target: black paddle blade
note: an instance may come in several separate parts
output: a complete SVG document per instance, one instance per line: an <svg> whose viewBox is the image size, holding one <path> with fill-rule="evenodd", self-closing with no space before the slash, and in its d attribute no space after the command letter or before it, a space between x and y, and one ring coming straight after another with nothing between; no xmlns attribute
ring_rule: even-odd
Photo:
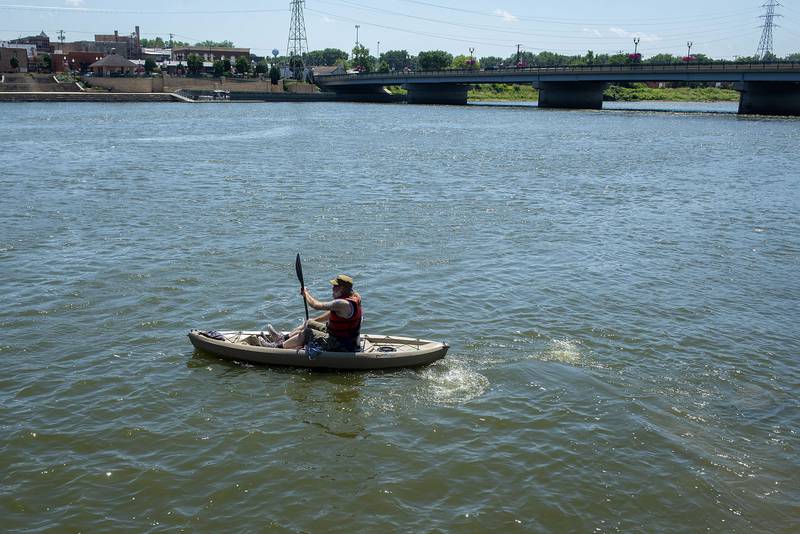
<svg viewBox="0 0 800 534"><path fill-rule="evenodd" d="M295 264L297 277L301 285L301 287L304 287L304 281L300 254L298 252L296 259L296 266Z"/></svg>

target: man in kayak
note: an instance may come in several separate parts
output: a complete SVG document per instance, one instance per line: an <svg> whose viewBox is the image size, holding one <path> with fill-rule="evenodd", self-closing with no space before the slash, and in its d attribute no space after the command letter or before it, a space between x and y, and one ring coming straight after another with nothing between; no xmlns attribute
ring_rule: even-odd
<svg viewBox="0 0 800 534"><path fill-rule="evenodd" d="M326 310L323 314L305 323L299 328L292 332L285 340L273 332L273 336L277 348L298 349L313 343L322 351L341 352L357 352L362 318L362 307L360 295L353 290L353 279L347 275L338 275L335 279L331 280L333 300L326 302L320 301L313 297L307 288L301 290L309 306L317 310Z"/></svg>

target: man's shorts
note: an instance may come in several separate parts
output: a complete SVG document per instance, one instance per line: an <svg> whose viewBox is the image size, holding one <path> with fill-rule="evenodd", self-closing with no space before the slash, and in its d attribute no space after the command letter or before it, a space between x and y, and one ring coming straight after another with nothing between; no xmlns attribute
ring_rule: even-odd
<svg viewBox="0 0 800 534"><path fill-rule="evenodd" d="M348 347L337 338L329 334L327 330L327 324L313 321L309 321L308 327L305 331L304 341L304 345L308 345L312 342L316 343L322 351L333 352L354 352L353 347Z"/></svg>

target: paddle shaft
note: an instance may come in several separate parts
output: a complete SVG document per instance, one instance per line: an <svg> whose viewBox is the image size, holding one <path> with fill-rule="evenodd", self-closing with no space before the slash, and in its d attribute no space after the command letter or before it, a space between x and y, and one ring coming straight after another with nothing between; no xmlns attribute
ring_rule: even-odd
<svg viewBox="0 0 800 534"><path fill-rule="evenodd" d="M300 255L298 252L296 259L296 273L299 281L301 285L301 291L303 295L305 310L306 321L308 322L309 318L308 305L307 300L305 296L304 289L304 280Z"/></svg>

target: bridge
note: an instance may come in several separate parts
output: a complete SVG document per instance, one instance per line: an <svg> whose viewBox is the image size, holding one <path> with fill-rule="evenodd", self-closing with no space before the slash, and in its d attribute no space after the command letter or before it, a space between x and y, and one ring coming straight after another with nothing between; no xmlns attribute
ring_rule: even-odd
<svg viewBox="0 0 800 534"><path fill-rule="evenodd" d="M741 95L739 109L740 114L792 115L800 116L800 63L757 63L751 64L729 63L696 64L688 63L663 65L651 64L578 66L469 70L422 71L318 76L315 80L322 90L333 91L355 101L379 101L386 86L402 86L408 90L407 102L418 104L446 104L463 105L467 103L467 93L470 85L493 83L516 84L531 84L540 90L539 108L601 109L605 87L612 82L732 82Z"/></svg>

